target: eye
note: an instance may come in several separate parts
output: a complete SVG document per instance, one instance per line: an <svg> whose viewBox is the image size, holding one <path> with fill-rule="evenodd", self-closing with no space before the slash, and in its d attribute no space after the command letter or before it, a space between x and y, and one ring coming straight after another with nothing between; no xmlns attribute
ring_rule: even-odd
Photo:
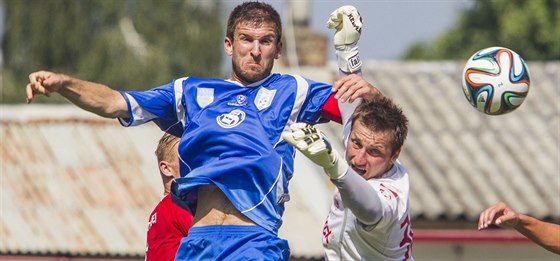
<svg viewBox="0 0 560 261"><path fill-rule="evenodd" d="M239 41L244 42L244 43L249 42L251 41L250 37L246 36L248 35L242 34L240 35L239 36Z"/></svg>
<svg viewBox="0 0 560 261"><path fill-rule="evenodd" d="M270 45L274 44L275 38L272 36L266 36L262 38L260 42L262 43L260 44L266 45Z"/></svg>
<svg viewBox="0 0 560 261"><path fill-rule="evenodd" d="M371 148L367 150L367 153L372 156L376 157L377 155L377 157L382 156L382 152L379 150L375 148Z"/></svg>
<svg viewBox="0 0 560 261"><path fill-rule="evenodd" d="M355 139L351 139L351 143L352 147L357 149L360 148L361 148L361 142L360 144L359 140Z"/></svg>

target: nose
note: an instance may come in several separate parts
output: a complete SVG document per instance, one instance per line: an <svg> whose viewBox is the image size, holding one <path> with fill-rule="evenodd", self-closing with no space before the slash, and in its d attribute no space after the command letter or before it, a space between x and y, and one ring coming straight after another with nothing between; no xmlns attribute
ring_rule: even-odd
<svg viewBox="0 0 560 261"><path fill-rule="evenodd" d="M365 165L367 161L366 160L366 154L365 150L358 150L354 156L352 160L352 163L357 166L363 166Z"/></svg>
<svg viewBox="0 0 560 261"><path fill-rule="evenodd" d="M251 55L254 57L256 57L260 55L261 53L260 42L258 40L254 40L256 41L253 41L253 45L251 49Z"/></svg>

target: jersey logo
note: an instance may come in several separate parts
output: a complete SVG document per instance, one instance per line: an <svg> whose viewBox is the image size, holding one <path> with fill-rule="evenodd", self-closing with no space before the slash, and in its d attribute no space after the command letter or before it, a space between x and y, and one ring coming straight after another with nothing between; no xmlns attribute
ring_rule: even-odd
<svg viewBox="0 0 560 261"><path fill-rule="evenodd" d="M218 124L218 125L222 127L227 129L236 127L237 126L242 122L245 120L245 112L241 110L237 109L234 110L228 113L223 114L215 118Z"/></svg>
<svg viewBox="0 0 560 261"><path fill-rule="evenodd" d="M271 104L274 97L276 93L276 90L269 90L263 87L261 87L258 92L254 101L254 103L259 111L269 107Z"/></svg>
<svg viewBox="0 0 560 261"><path fill-rule="evenodd" d="M197 95L196 100L198 105L202 108L206 107L214 101L214 89L212 88L197 88Z"/></svg>
<svg viewBox="0 0 560 261"><path fill-rule="evenodd" d="M228 102L227 104L231 106L245 106L247 103L247 96L243 95L237 95L236 98L237 99L233 102Z"/></svg>
<svg viewBox="0 0 560 261"><path fill-rule="evenodd" d="M148 231L152 226L152 225L156 224L157 220L157 212L155 212L150 218L149 222L148 223Z"/></svg>
<svg viewBox="0 0 560 261"><path fill-rule="evenodd" d="M388 188L382 183L381 182L379 191L387 200L391 200L394 198L398 198L398 194L394 191Z"/></svg>

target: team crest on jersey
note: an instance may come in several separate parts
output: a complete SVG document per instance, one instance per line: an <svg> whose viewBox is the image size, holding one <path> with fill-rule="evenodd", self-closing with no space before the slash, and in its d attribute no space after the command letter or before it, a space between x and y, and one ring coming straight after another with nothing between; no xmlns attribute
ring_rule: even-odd
<svg viewBox="0 0 560 261"><path fill-rule="evenodd" d="M262 110L269 107L271 104L276 92L276 90L269 90L263 87L261 87L258 92L254 101L255 104L258 110Z"/></svg>
<svg viewBox="0 0 560 261"><path fill-rule="evenodd" d="M227 104L231 106L245 106L247 103L247 96L243 95L237 95L236 98L237 99L233 102L228 102Z"/></svg>
<svg viewBox="0 0 560 261"><path fill-rule="evenodd" d="M237 109L236 109L232 111L231 112L220 115L216 118L218 125L222 127L227 129L236 127L237 126L242 123L245 119L245 115L246 115L244 111Z"/></svg>
<svg viewBox="0 0 560 261"><path fill-rule="evenodd" d="M214 89L212 88L197 88L197 95L196 100L198 105L202 108L206 107L214 101Z"/></svg>
<svg viewBox="0 0 560 261"><path fill-rule="evenodd" d="M380 194L384 196L387 200L391 200L394 198L398 198L398 194L394 191L388 188L382 183L380 184L380 188L379 190Z"/></svg>

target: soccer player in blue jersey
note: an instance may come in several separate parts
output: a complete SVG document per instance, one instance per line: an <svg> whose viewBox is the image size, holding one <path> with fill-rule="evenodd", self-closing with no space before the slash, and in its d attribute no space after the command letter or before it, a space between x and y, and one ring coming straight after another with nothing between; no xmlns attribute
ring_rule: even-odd
<svg viewBox="0 0 560 261"><path fill-rule="evenodd" d="M123 126L133 126L153 121L164 131L181 137L179 148L181 178L175 179L170 192L195 208L194 222L188 236L182 240L175 260L288 260L290 254L288 242L278 237L285 202L289 200L288 182L292 176L294 148L282 139L282 135L294 122L319 123L323 117L336 115L336 103L371 97L379 92L359 75L361 65L357 44L361 31L361 19L355 8L341 9L330 18L329 26L336 29L334 40L340 70L345 75L332 85L313 81L297 75L271 73L274 62L281 54L282 44L281 38L282 30L279 14L270 5L260 2L246 2L235 7L228 19L224 48L226 54L232 58L232 69L229 79L207 79L191 76L178 79L147 91L115 91L107 86L48 71L31 72L26 90L29 103L36 94L48 95L57 92L79 107L104 117L117 118Z"/></svg>

